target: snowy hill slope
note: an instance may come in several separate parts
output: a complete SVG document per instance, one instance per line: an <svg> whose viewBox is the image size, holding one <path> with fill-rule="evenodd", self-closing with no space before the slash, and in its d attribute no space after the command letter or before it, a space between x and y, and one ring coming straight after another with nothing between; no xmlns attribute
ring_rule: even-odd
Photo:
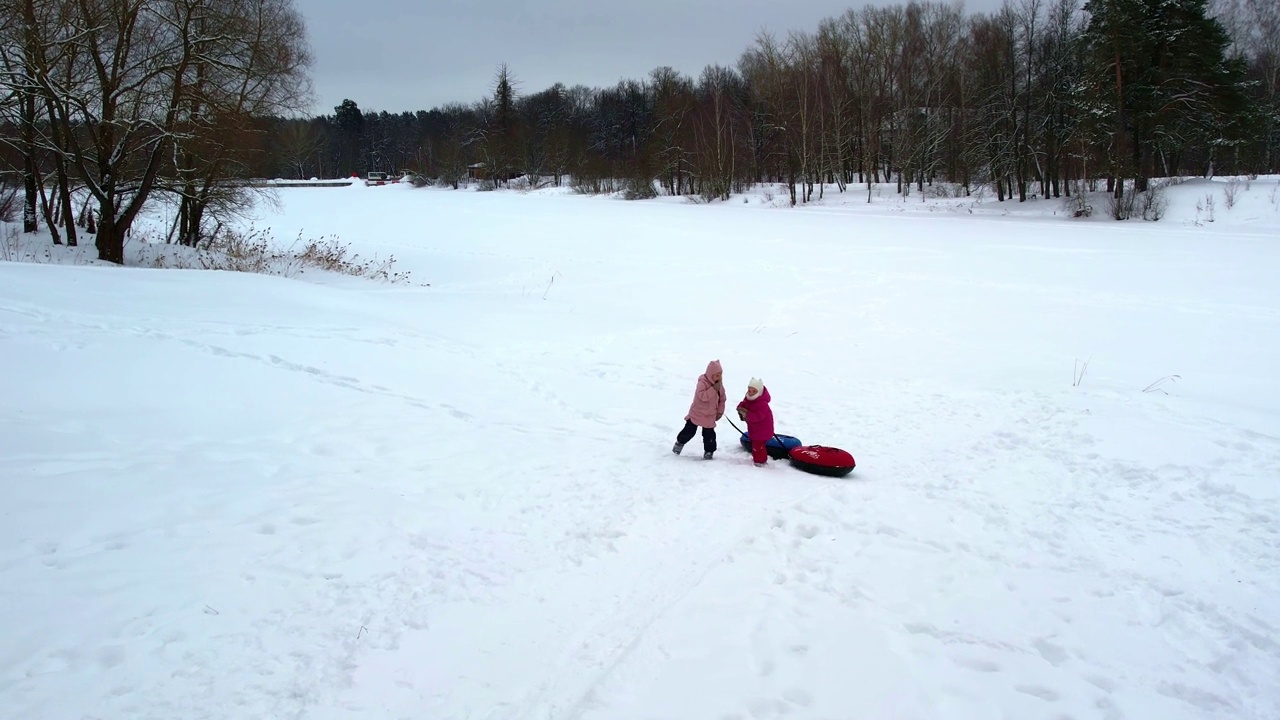
<svg viewBox="0 0 1280 720"><path fill-rule="evenodd" d="M384 188L282 190L283 210L259 219L282 236L334 234L369 253L392 253L430 288L199 272L0 263L0 698L0 718L993 718L1275 718L1280 712L1280 391L1273 372L1280 318L1275 221L1260 183L1250 223L1118 223L838 206L787 212L746 206ZM731 407L753 375L769 384L780 431L852 451L860 467L841 481L811 476L780 463L754 469L725 421L715 461L669 453L698 374L712 357L724 362Z"/></svg>

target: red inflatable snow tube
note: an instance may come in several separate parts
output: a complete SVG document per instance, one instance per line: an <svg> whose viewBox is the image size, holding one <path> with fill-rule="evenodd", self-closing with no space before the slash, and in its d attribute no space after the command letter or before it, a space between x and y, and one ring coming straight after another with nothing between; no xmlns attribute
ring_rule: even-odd
<svg viewBox="0 0 1280 720"><path fill-rule="evenodd" d="M857 465L851 454L842 449L817 445L808 445L791 449L789 457L792 464L799 469L811 473L828 476L839 477L849 474Z"/></svg>

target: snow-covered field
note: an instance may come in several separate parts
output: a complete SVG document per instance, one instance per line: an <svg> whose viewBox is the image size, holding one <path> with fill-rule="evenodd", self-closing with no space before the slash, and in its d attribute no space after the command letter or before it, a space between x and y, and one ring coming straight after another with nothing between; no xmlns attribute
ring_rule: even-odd
<svg viewBox="0 0 1280 720"><path fill-rule="evenodd" d="M16 720L259 718L572 719L1273 720L1280 716L1280 223L1275 178L1259 179L1226 209L1220 180L1171 187L1169 215L1157 223L1064 219L1060 201L1017 203L851 197L793 211L760 193L719 204L385 187L289 188L255 223L286 239L335 235L367 254L393 254L414 283L0 262L0 718ZM859 466L848 478L821 478L777 462L756 469L724 420L716 459L703 462L697 438L679 458L669 451L707 360L722 360L732 409L752 375L767 381L780 432L851 451ZM1214 223L1195 204L1217 193Z"/></svg>

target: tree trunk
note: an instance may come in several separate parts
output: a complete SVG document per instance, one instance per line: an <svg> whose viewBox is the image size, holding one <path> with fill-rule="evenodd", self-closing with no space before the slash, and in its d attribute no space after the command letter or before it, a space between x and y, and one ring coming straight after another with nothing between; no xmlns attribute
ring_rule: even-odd
<svg viewBox="0 0 1280 720"><path fill-rule="evenodd" d="M1133 173L1135 182L1134 187L1134 192L1142 192L1147 190L1148 184L1148 169L1146 159L1149 153L1145 139L1138 135L1138 130L1135 129L1133 143Z"/></svg>
<svg viewBox="0 0 1280 720"><path fill-rule="evenodd" d="M187 195L182 198L180 209L180 215L182 219L179 234L179 243L188 247L196 247L201 239L202 232L203 214L205 210L205 204L192 195Z"/></svg>
<svg viewBox="0 0 1280 720"><path fill-rule="evenodd" d="M51 236L54 245L60 245L62 244L56 221L53 216L53 207L54 203L50 202L45 189L44 178L40 175L37 167L34 174L40 202L40 208ZM55 196L54 201L58 200Z"/></svg>
<svg viewBox="0 0 1280 720"><path fill-rule="evenodd" d="M58 161L58 185L60 200L62 204L62 210L63 224L66 230L66 242L69 247L74 247L78 246L76 226L74 219L74 212L65 162L59 156Z"/></svg>
<svg viewBox="0 0 1280 720"><path fill-rule="evenodd" d="M59 153L55 152L54 156L58 195L60 199L63 222L66 232L66 244L70 247L76 247L78 243L66 159ZM49 120L49 129L52 142L58 147L63 147L63 142L59 130L59 125L52 100L46 97L45 102Z"/></svg>
<svg viewBox="0 0 1280 720"><path fill-rule="evenodd" d="M23 222L24 233L34 233L38 230L37 189L37 173L34 123L35 119L35 99L28 89L21 92L21 133L23 140L24 165L23 172L25 188Z"/></svg>
<svg viewBox="0 0 1280 720"><path fill-rule="evenodd" d="M1021 157L1021 148L1019 148L1019 154L1015 166L1015 178L1018 190L1019 202L1025 202L1027 198L1027 184L1025 162L1025 157ZM1013 192L1011 187L1010 195L1012 198Z"/></svg>
<svg viewBox="0 0 1280 720"><path fill-rule="evenodd" d="M116 208L111 204L102 204L100 208L100 218L96 229L95 244L100 260L120 265L124 265L124 232L126 228L117 223Z"/></svg>

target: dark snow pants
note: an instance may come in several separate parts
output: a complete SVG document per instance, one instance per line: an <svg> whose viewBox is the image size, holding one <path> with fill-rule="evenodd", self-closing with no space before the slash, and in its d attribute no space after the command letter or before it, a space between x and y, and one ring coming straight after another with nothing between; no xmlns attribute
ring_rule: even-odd
<svg viewBox="0 0 1280 720"><path fill-rule="evenodd" d="M714 426L709 428L702 428L702 433L704 452L715 452L717 448L716 433ZM688 443L694 436L698 428L692 421L686 420L685 426L679 433L676 440L683 445Z"/></svg>

